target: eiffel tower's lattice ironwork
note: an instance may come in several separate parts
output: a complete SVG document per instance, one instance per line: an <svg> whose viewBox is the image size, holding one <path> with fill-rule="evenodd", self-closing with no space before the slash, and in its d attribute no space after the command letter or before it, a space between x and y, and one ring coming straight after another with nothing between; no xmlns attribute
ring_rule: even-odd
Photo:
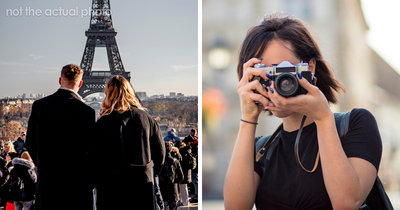
<svg viewBox="0 0 400 210"><path fill-rule="evenodd" d="M83 84L78 93L84 98L92 93L103 92L107 81L111 77L115 75L120 75L124 77L130 82L130 72L125 72L125 71L118 48L115 37L117 32L113 27L111 15L110 0L92 0L92 10L89 29L85 33L87 40L80 66L84 72L83 79ZM97 47L106 47L107 51L109 67L109 71L92 71L92 67L95 49Z"/></svg>

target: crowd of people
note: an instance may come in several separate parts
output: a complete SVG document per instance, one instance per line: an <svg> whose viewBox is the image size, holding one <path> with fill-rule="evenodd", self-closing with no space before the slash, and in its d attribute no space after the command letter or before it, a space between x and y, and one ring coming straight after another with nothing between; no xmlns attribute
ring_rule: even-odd
<svg viewBox="0 0 400 210"><path fill-rule="evenodd" d="M21 132L20 137L15 141L0 142L0 209L9 210L31 210L35 202L35 186L37 179L36 168L29 153L26 149L24 144L25 136L25 132Z"/></svg>
<svg viewBox="0 0 400 210"><path fill-rule="evenodd" d="M99 117L96 122L94 110L85 104L78 91L82 84L83 71L78 65L70 64L62 68L59 80L60 87L54 94L34 102L28 124L27 132L22 132L20 137L13 142L6 142L1 152L0 163L0 208L7 210L57 210L125 209L174 210L181 206L197 201L198 189L197 160L198 142L195 130L183 140L178 137L164 141L159 125L149 114L138 98L131 84L124 77L114 76L106 83L105 95ZM189 202L188 184L193 184L193 196Z"/></svg>
<svg viewBox="0 0 400 210"><path fill-rule="evenodd" d="M175 209L180 206L188 206L190 202L193 203L197 203L198 201L198 139L196 135L196 130L192 129L189 136L185 137L182 141L176 134L176 129L172 128L164 138L166 149L166 155L164 167L160 174L160 179L161 193L164 200L164 204L165 208L169 207L169 209ZM189 192L188 187L193 191L193 195L191 199L189 197Z"/></svg>

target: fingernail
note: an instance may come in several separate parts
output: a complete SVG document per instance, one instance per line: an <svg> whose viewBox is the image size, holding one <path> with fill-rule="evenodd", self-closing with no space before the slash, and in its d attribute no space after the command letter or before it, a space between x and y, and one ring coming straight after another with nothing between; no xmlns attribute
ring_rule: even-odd
<svg viewBox="0 0 400 210"><path fill-rule="evenodd" d="M300 80L301 78L302 80L302 76L299 71L297 74Z"/></svg>
<svg viewBox="0 0 400 210"><path fill-rule="evenodd" d="M263 60L263 58L256 58L259 60Z"/></svg>
<svg viewBox="0 0 400 210"><path fill-rule="evenodd" d="M263 109L263 111L268 111L268 109Z"/></svg>
<svg viewBox="0 0 400 210"><path fill-rule="evenodd" d="M273 93L274 93L273 89L271 87L269 88L272 94Z"/></svg>
<svg viewBox="0 0 400 210"><path fill-rule="evenodd" d="M271 79L271 77L267 72L266 76L270 79Z"/></svg>

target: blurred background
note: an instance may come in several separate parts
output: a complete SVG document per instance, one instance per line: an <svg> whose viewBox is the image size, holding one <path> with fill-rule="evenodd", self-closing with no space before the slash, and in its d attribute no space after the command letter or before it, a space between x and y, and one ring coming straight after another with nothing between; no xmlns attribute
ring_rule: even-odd
<svg viewBox="0 0 400 210"><path fill-rule="evenodd" d="M395 208L400 208L400 152L399 148L400 126L400 62L398 50L400 47L397 10L400 6L398 1L383 0L379 1L366 0L234 0L203 0L202 12L203 32L202 36L203 96L203 166L203 209L223 209L222 192L225 176L236 138L241 115L236 87L238 81L236 72L237 60L240 46L249 28L258 24L265 14L280 12L295 15L309 24L310 29L317 41L324 57L334 69L336 76L344 85L348 93L341 96L339 105L330 107L336 112L348 111L354 108L366 108L374 114L378 123L383 143L383 154L379 172L380 177ZM256 137L272 133L281 121L277 118L264 114L260 117Z"/></svg>

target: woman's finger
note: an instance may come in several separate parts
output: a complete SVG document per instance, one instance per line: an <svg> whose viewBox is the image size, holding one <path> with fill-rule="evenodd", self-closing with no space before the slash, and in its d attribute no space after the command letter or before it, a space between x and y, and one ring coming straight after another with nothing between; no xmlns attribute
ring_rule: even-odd
<svg viewBox="0 0 400 210"><path fill-rule="evenodd" d="M256 94L260 94L264 97L267 97L267 91L261 84L258 80L255 80L241 87L240 88L239 92L243 91L248 92L253 92L254 94L255 89L258 93Z"/></svg>
<svg viewBox="0 0 400 210"><path fill-rule="evenodd" d="M245 73L247 69L247 68L252 67L257 63L259 63L264 59L260 58L251 58L251 59L247 61L247 62L243 64L243 73Z"/></svg>
<svg viewBox="0 0 400 210"><path fill-rule="evenodd" d="M280 100L277 99L277 96L279 96L279 93L277 93L274 85L276 83L273 81L271 81L271 85L269 86L269 90L267 94L267 96L271 101L274 105L276 107L278 107L282 105L280 101Z"/></svg>
<svg viewBox="0 0 400 210"><path fill-rule="evenodd" d="M248 93L248 98L250 98L253 103L257 103L255 102L262 103L260 104L264 107L268 105L269 101L267 98L260 94L254 93Z"/></svg>
<svg viewBox="0 0 400 210"><path fill-rule="evenodd" d="M252 80L254 76L260 76L264 79L266 80L269 78L265 75L267 74L264 70L257 68L253 68L254 65L258 63L261 63L262 59L263 58L252 58L243 65L243 72L242 81L244 77L245 79L246 77L247 81L251 81Z"/></svg>
<svg viewBox="0 0 400 210"><path fill-rule="evenodd" d="M308 80L303 77L302 77L300 73L298 73L297 76L299 83L299 85L309 92L313 93L317 91L319 91L319 89L315 86L311 84Z"/></svg>
<svg viewBox="0 0 400 210"><path fill-rule="evenodd" d="M269 80L269 78L267 76L267 72L263 69L258 68L254 68L250 67L249 69L248 67L248 74L246 74L247 80L250 81L252 80L254 76L259 76L263 79L265 80Z"/></svg>

